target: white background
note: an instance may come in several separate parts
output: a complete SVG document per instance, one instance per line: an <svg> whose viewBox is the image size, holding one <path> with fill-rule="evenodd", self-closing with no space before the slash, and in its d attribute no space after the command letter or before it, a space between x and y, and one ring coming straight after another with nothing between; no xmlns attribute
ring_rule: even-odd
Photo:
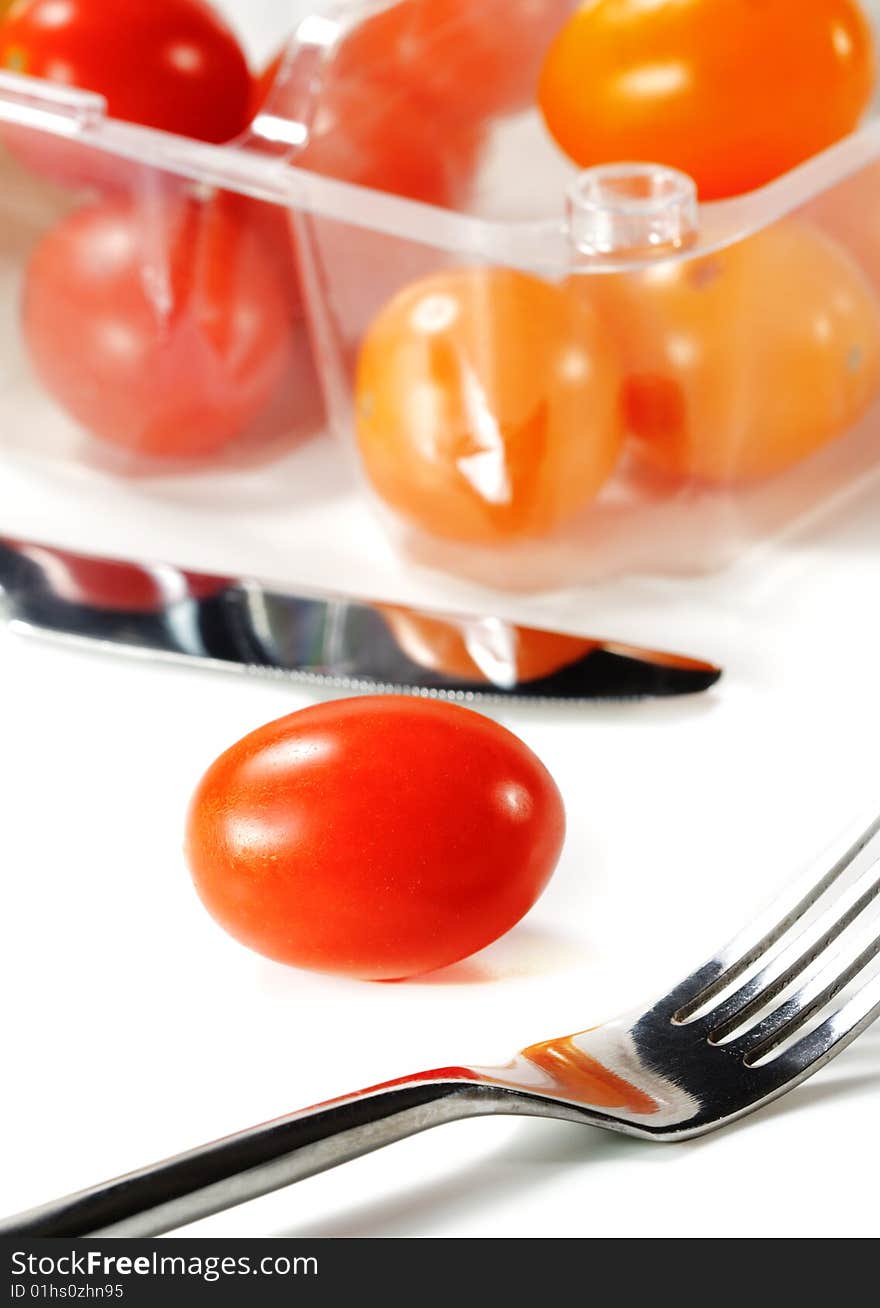
<svg viewBox="0 0 880 1308"><path fill-rule="evenodd" d="M499 713L543 758L560 783L569 811L570 837L558 872L529 919L476 961L418 983L383 986L312 976L266 962L228 940L202 913L180 854L184 807L203 768L226 745L255 725L310 701L295 687L64 651L2 633L3 910L0 929L5 1067L0 1145L0 1206L9 1212L311 1102L423 1067L502 1060L527 1043L594 1024L661 989L708 953L861 811L878 804L877 499L867 493L826 529L797 539L737 626L725 680L717 691L695 700ZM880 1031L874 1031L791 1097L712 1138L674 1147L644 1144L569 1125L497 1120L452 1125L203 1224L204 1233L431 1236L868 1235L875 1225L868 1187L880 1155L875 1113Z"/></svg>
<svg viewBox="0 0 880 1308"><path fill-rule="evenodd" d="M228 940L203 913L191 888L181 852L183 816L193 785L216 754L252 727L312 701L297 687L71 653L0 633L0 793L2 800L0 975L4 1069L0 1126L0 1211L19 1209L309 1103L423 1067L499 1061L529 1042L590 1026L658 992L707 954L860 812L880 805L877 579L880 495L869 486L822 523L794 537L738 584L714 579L647 589L655 629L665 608L694 649L724 659L727 676L718 691L692 701L498 712L542 757L562 786L571 825L565 855L546 894L525 922L477 960L416 983L382 986L315 977L266 962ZM772 1107L712 1138L673 1147L646 1144L571 1125L497 1119L449 1126L200 1225L186 1234L357 1236L862 1236L876 1234L878 1028L812 1081ZM226 570L233 552L253 569L272 551L255 509L235 530L222 515L168 496L152 513L134 514L135 493L96 473L82 479L78 503L36 469L9 464L0 475L0 522L4 528L108 549L127 533L147 553ZM588 596L513 599L457 589L424 573L402 573L371 524L342 500L323 514L326 550L309 555L310 574L402 597L446 598L590 632Z"/></svg>

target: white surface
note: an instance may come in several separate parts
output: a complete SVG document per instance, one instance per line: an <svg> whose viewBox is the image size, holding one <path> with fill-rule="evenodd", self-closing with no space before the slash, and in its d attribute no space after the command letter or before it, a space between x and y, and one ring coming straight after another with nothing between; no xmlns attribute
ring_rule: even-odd
<svg viewBox="0 0 880 1308"><path fill-rule="evenodd" d="M537 750L560 782L570 814L570 839L552 885L526 922L478 961L428 981L387 987L316 977L265 962L231 942L205 917L190 887L181 852L183 810L200 772L222 748L250 728L310 700L297 688L80 654L0 635L4 875L0 943L5 1068L0 1145L0 1210L17 1209L311 1102L425 1066L503 1058L526 1043L593 1024L662 988L715 946L871 801L878 803L877 506L867 496L822 537L802 538L744 612L729 615L738 647L721 690L693 701L607 706L565 713L512 709L498 715ZM706 1141L665 1148L548 1122L481 1121L449 1126L189 1230L224 1235L448 1236L867 1235L875 1232L868 1186L880 1160L875 1110L880 1058L877 1029L788 1099Z"/></svg>

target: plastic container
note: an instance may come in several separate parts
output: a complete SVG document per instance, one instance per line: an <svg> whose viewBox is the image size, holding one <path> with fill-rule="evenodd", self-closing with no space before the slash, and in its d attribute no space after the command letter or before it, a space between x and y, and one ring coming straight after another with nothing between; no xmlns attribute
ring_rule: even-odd
<svg viewBox="0 0 880 1308"><path fill-rule="evenodd" d="M533 103L535 79L547 44L574 5L572 0L494 0L444 9L459 18L418 29L433 82L408 84L394 76L392 44L380 36L389 14L429 10L432 0L227 7L257 65L284 46L272 87L246 138L225 147L204 144L110 119L97 96L8 74L0 76L2 158L0 468L21 460L76 488L87 476L173 485L176 501L235 515L237 491L261 468L273 496L317 502L347 488L352 462L399 550L424 565L500 588L553 589L627 576L686 576L719 570L877 475L880 427L880 122L870 116L858 132L757 192L700 205L690 178L660 165L624 161L579 173L552 142ZM94 204L105 214L93 239L104 267L125 229L140 286L167 333L177 331L176 300L192 296L210 344L183 333L113 404L114 356L125 374L131 342L90 320L77 332L77 289L36 296L33 268L63 229L91 224ZM478 76L495 10L522 44L501 78ZM244 342L217 344L205 325L217 295L251 314ZM192 411L193 377L206 408ZM693 429L712 438L693 449Z"/></svg>

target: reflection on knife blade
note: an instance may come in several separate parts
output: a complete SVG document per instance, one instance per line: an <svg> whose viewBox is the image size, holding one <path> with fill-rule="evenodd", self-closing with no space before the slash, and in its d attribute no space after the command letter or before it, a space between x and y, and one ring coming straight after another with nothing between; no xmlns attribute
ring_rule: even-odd
<svg viewBox="0 0 880 1308"><path fill-rule="evenodd" d="M0 538L0 579L7 619L19 629L70 641L84 641L123 652L238 667L247 671L269 671L347 691L400 691L461 699L510 698L563 701L683 695L703 691L716 683L721 674L717 666L685 657L516 625L499 618L476 618L334 596L296 595L250 580L195 573L168 565L145 565L78 554L35 543Z"/></svg>

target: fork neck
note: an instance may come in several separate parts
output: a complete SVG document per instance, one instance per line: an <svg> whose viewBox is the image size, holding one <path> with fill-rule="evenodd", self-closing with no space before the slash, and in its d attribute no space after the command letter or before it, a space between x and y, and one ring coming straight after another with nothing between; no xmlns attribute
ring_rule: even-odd
<svg viewBox="0 0 880 1308"><path fill-rule="evenodd" d="M445 1068L393 1081L304 1110L201 1147L177 1157L0 1222L0 1236L81 1237L103 1235L142 1237L158 1235L214 1214L446 1122L505 1110L506 1093L467 1068Z"/></svg>

